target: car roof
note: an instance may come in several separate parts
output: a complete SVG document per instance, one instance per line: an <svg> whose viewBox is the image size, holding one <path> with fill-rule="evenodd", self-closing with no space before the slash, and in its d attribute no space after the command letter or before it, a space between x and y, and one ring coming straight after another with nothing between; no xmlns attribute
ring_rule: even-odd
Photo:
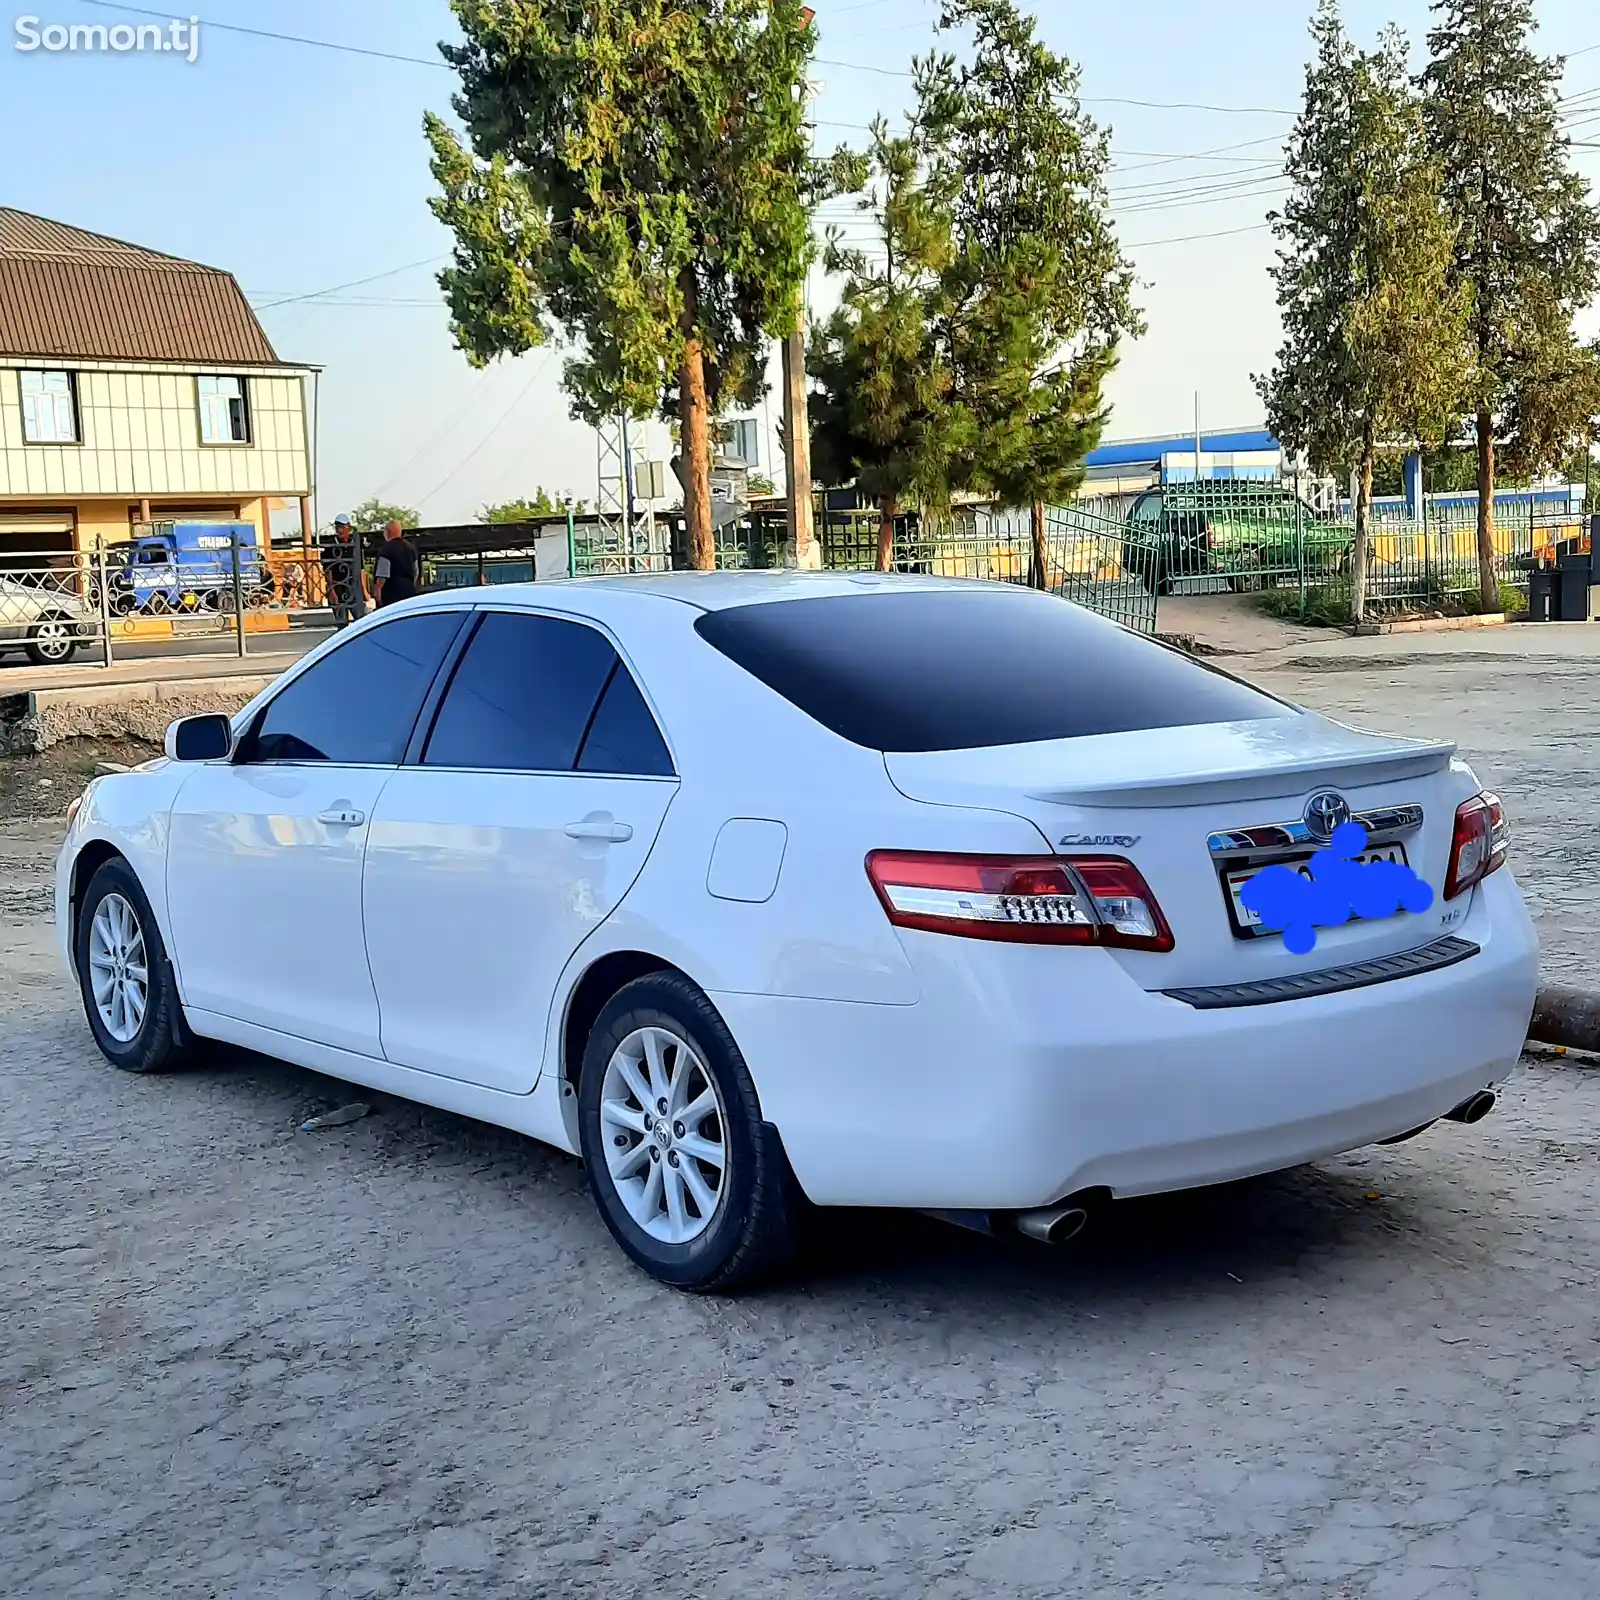
<svg viewBox="0 0 1600 1600"><path fill-rule="evenodd" d="M794 599L922 590L969 591L975 580L898 574L785 571L672 572L655 574L603 575L551 582L502 585L467 590L480 603L518 601L536 605L550 603L558 594L580 603L582 595L623 595L657 598L708 611ZM448 591L448 597L459 603L463 591ZM993 587L1015 589L1016 585L1000 584ZM445 600L444 594L429 597Z"/></svg>

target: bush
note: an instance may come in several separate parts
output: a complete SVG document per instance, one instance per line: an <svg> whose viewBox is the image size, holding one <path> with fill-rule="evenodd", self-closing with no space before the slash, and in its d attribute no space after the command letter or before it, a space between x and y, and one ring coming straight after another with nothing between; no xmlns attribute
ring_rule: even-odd
<svg viewBox="0 0 1600 1600"><path fill-rule="evenodd" d="M1298 586L1289 586L1263 591L1255 597L1261 610L1275 617L1302 621L1308 625L1342 628L1351 626L1350 590L1347 583L1335 583L1306 588L1305 609L1302 617Z"/></svg>

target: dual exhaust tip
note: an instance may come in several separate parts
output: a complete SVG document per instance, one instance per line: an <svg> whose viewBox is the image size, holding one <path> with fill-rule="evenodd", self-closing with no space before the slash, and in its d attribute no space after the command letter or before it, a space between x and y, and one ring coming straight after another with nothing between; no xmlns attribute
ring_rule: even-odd
<svg viewBox="0 0 1600 1600"><path fill-rule="evenodd" d="M1013 1214L1010 1219L1016 1230L1031 1239L1050 1245L1062 1245L1078 1237L1090 1222L1090 1211L1082 1204L1068 1201L1057 1205ZM1479 1123L1495 1109L1497 1097L1493 1091L1483 1089L1444 1114L1446 1120L1469 1125Z"/></svg>

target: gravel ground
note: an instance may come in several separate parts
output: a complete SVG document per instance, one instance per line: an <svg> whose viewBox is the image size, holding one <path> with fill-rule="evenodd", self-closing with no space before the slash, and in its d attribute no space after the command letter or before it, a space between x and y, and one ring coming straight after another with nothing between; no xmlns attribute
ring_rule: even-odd
<svg viewBox="0 0 1600 1600"><path fill-rule="evenodd" d="M593 1215L575 1162L498 1131L395 1102L331 1134L296 1132L303 1117L354 1097L330 1080L250 1057L147 1082L105 1068L52 962L44 873L59 825L15 820L0 831L0 1328L0 1591L22 1597L628 1597L1307 1596L1320 1600L1591 1596L1600 1592L1600 1349L1592 1288L1600 1275L1595 1138L1600 1072L1531 1059L1492 1119L1266 1180L1119 1207L1099 1234L1062 1251L967 1236L919 1218L839 1216L828 1223L804 1278L740 1300L693 1300L657 1288L627 1266ZM1512 807L1522 868L1557 969L1576 975L1597 892L1576 869L1592 855L1597 673L1434 661L1423 671L1275 679L1307 700L1391 727L1455 731Z"/></svg>

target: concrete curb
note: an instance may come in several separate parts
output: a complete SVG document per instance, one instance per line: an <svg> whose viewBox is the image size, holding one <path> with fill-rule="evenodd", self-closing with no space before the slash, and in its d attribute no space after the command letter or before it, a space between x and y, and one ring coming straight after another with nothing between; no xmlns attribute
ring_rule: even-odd
<svg viewBox="0 0 1600 1600"><path fill-rule="evenodd" d="M1453 632L1508 625L1516 619L1506 614L1483 614L1452 618L1427 618L1385 623L1362 623L1349 630L1357 637L1383 636L1392 634Z"/></svg>
<svg viewBox="0 0 1600 1600"><path fill-rule="evenodd" d="M235 713L279 676L273 673L40 689L0 697L0 756L37 754L74 737L135 738L159 745L169 724L180 717L207 712Z"/></svg>
<svg viewBox="0 0 1600 1600"><path fill-rule="evenodd" d="M1535 1042L1593 1053L1600 1053L1600 994L1572 987L1552 985L1540 988L1528 1032L1529 1039Z"/></svg>

